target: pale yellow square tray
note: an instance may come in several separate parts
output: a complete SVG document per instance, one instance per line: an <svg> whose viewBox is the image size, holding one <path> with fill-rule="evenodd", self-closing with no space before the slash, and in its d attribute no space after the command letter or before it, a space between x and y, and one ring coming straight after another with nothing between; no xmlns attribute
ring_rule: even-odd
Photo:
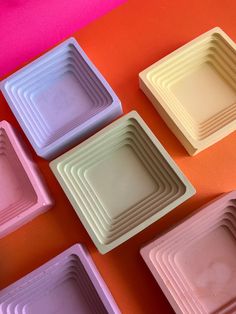
<svg viewBox="0 0 236 314"><path fill-rule="evenodd" d="M163 119L186 149L191 156L212 145L232 132L236 130L236 45L221 28L216 27L193 40L144 70L139 75L140 87L153 104Z"/></svg>
<svg viewBox="0 0 236 314"><path fill-rule="evenodd" d="M162 146L142 119L136 112L132 111L103 129L99 132L60 157L51 162L50 166L83 224L100 252L105 253L116 247L156 221L190 197L195 194L195 190Z"/></svg>

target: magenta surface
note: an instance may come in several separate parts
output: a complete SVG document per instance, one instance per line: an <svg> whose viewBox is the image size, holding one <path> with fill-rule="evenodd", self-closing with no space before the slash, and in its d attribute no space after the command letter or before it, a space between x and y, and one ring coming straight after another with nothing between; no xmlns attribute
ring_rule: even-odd
<svg viewBox="0 0 236 314"><path fill-rule="evenodd" d="M31 273L11 285L0 292L0 314L7 314L19 313L30 314L50 314L54 313L61 314L75 314L79 313L92 314L101 314L109 313L118 314L120 312L115 302L103 280L97 270L87 250L81 244L76 244Z"/></svg>
<svg viewBox="0 0 236 314"><path fill-rule="evenodd" d="M236 190L220 197L214 201L205 206L199 211L171 230L141 249L141 254L175 311L176 313L217 314L236 313L236 200Z"/></svg>
<svg viewBox="0 0 236 314"><path fill-rule="evenodd" d="M12 71L23 63L35 57L40 53L46 50L60 41L66 38L90 22L106 13L125 1L123 0L91 0L87 1L83 0L73 0L69 1L63 0L40 1L36 0L25 1L21 0L8 0L6 1L0 1L0 36L1 40L0 59L1 68L0 69L0 77Z"/></svg>
<svg viewBox="0 0 236 314"><path fill-rule="evenodd" d="M28 151L21 139L19 139L11 125L5 121L0 121L0 172L1 176L0 185L0 237L2 237L13 231L38 215L49 209L52 204L52 200L49 194L44 181L35 163L31 159Z"/></svg>

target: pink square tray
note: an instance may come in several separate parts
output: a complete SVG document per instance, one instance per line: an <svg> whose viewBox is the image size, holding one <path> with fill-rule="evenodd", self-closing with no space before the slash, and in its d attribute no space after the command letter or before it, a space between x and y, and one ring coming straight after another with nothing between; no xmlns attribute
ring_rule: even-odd
<svg viewBox="0 0 236 314"><path fill-rule="evenodd" d="M223 314L236 313L236 190L218 198L212 202L206 205L199 211L169 231L141 249L141 254L151 271L176 313L215 314Z"/></svg>
<svg viewBox="0 0 236 314"><path fill-rule="evenodd" d="M31 159L27 149L21 139L19 139L11 125L5 121L0 121L0 172L1 176L0 185L0 238L15 230L35 217L49 209L53 202L49 194L44 181L35 163Z"/></svg>

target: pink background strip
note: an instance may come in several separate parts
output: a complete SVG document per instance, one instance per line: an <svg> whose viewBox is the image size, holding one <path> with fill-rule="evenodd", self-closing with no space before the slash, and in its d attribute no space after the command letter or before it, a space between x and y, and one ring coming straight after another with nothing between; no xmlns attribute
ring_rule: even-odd
<svg viewBox="0 0 236 314"><path fill-rule="evenodd" d="M23 63L33 58L40 53L44 51L75 32L93 20L99 17L125 1L126 0L35 0L0 0L0 77L5 76Z"/></svg>

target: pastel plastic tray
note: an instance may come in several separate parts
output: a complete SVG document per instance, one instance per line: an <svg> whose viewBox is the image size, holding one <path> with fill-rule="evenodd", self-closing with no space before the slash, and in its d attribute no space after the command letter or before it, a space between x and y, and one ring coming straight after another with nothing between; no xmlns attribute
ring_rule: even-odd
<svg viewBox="0 0 236 314"><path fill-rule="evenodd" d="M233 191L204 206L201 210L183 222L142 249L141 253L145 261L174 309L176 313L182 313L187 314L191 313L202 314L232 314L236 312L236 191Z"/></svg>
<svg viewBox="0 0 236 314"><path fill-rule="evenodd" d="M52 204L52 200L48 193L45 183L37 167L30 158L24 143L18 138L10 124L5 121L0 121L0 172L1 176L0 185L0 238L13 231L34 218L36 216L48 210Z"/></svg>
<svg viewBox="0 0 236 314"><path fill-rule="evenodd" d="M127 240L160 218L190 197L195 193L194 189L138 114L133 111L116 121L76 147L50 163L50 166L74 208L98 249L101 253L105 253Z"/></svg>
<svg viewBox="0 0 236 314"><path fill-rule="evenodd" d="M161 116L189 153L191 156L215 143L226 136L230 133L236 130L236 44L219 28L214 28L185 45L140 73L140 87L154 105Z"/></svg>
<svg viewBox="0 0 236 314"><path fill-rule="evenodd" d="M0 291L0 314L50 314L54 313L59 314L75 314L82 313L101 314L105 313L114 314L119 314L120 312L115 302L86 249L82 245L76 244L40 267L8 287Z"/></svg>
<svg viewBox="0 0 236 314"><path fill-rule="evenodd" d="M120 102L111 88L83 51L74 38L70 38L42 56L5 79L1 84L1 89L10 107L38 155L47 159L52 159L73 145L97 130L121 114L122 110Z"/></svg>

